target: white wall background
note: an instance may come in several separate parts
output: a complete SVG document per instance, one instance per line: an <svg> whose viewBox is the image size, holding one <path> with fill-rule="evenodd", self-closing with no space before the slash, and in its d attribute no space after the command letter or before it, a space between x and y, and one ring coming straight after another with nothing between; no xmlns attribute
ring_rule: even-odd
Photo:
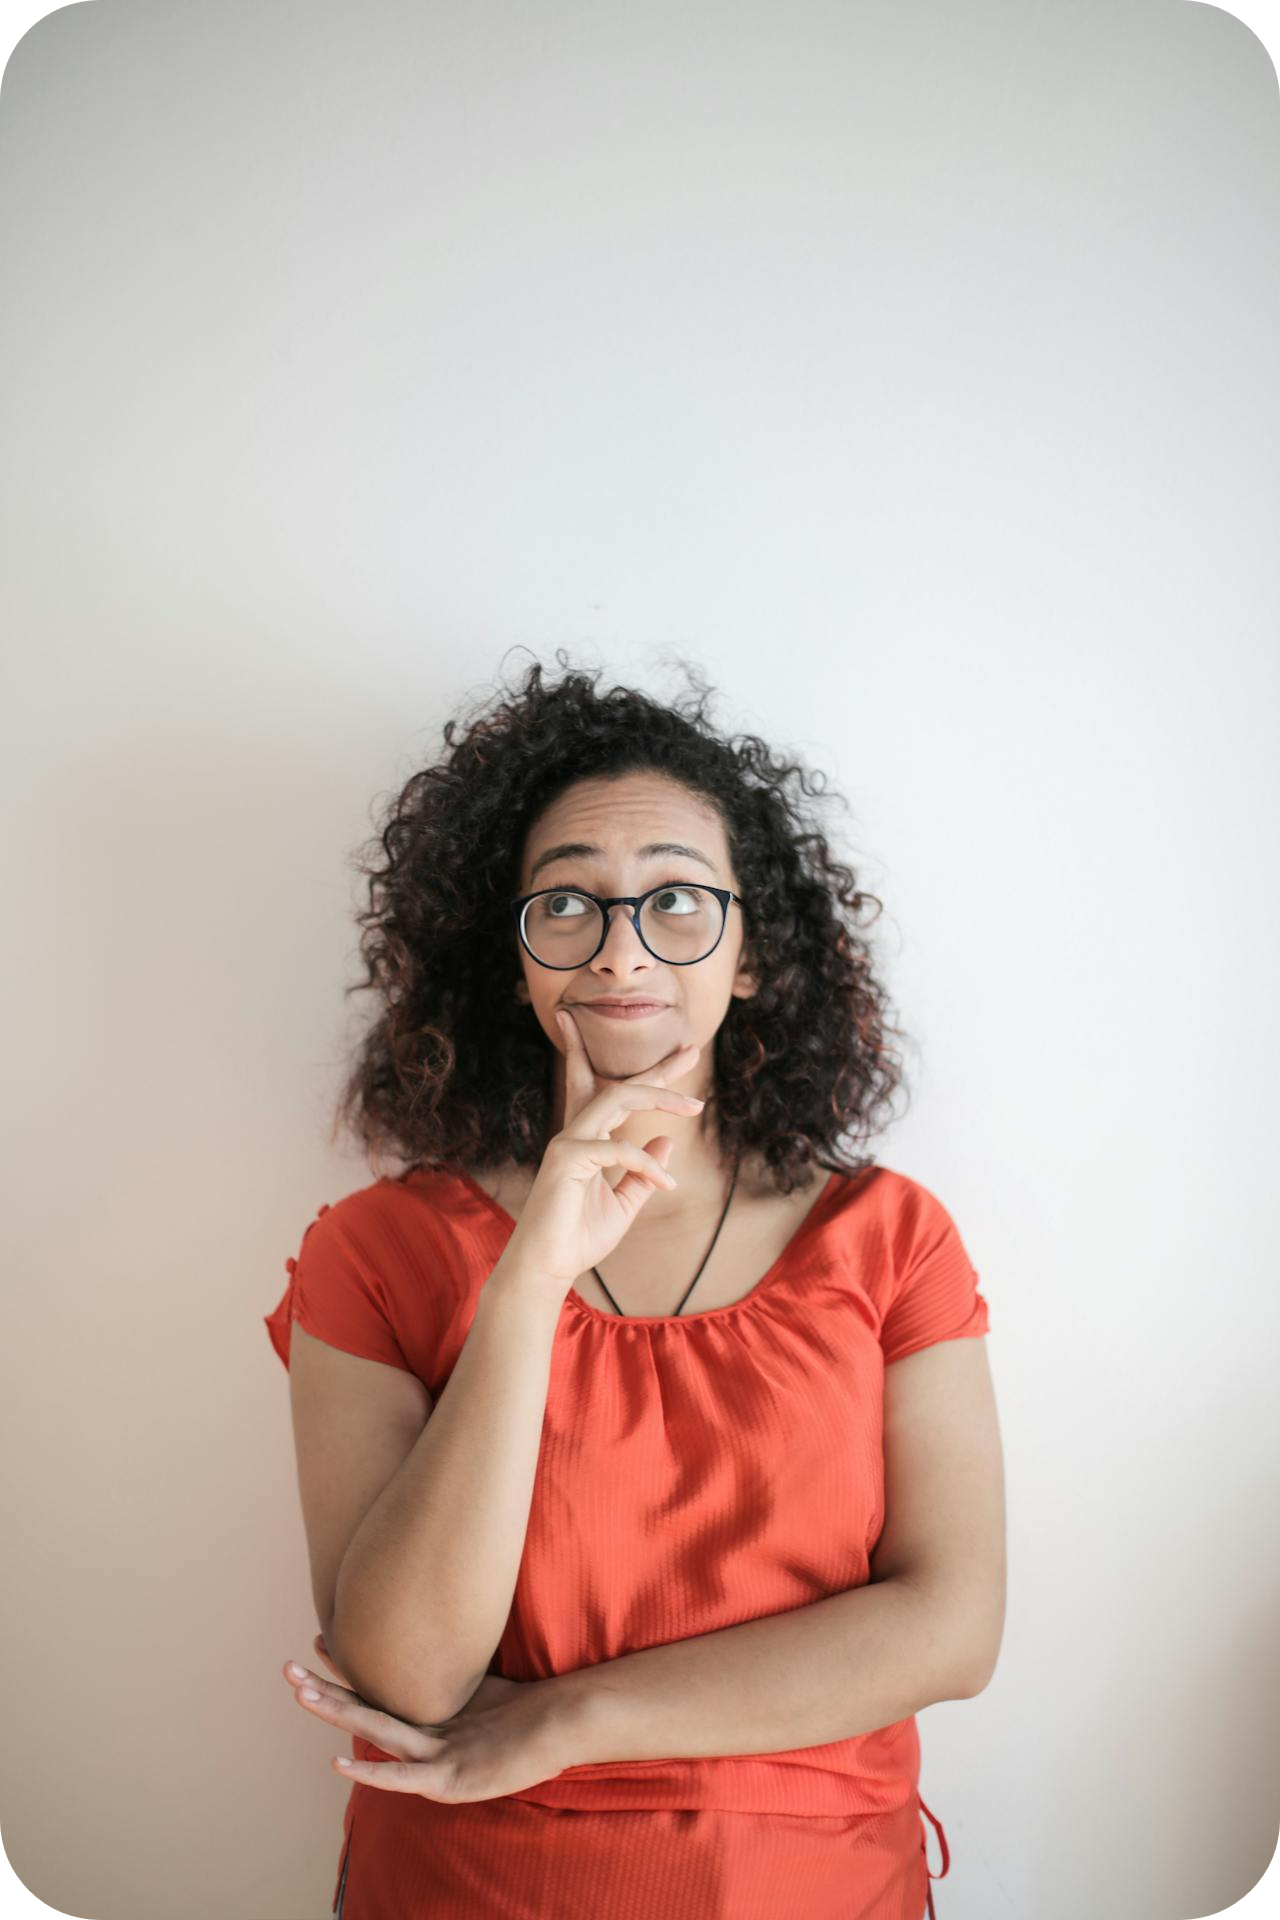
<svg viewBox="0 0 1280 1920"><path fill-rule="evenodd" d="M53 1909L110 1920L317 1920L329 1910L346 1788L327 1763L344 1746L297 1709L277 1669L314 1634L283 1373L261 1325L314 1210L371 1177L324 1135L349 1020L339 1000L355 952L348 850L507 646L556 647L662 692L668 655L689 654L724 691L723 719L799 749L851 799L848 845L885 905L893 993L918 1046L911 1112L877 1150L944 1197L984 1278L1009 1477L1010 1605L1000 1672L983 1696L922 1714L923 1790L953 1846L938 1920L1189 1920L1237 1902L1267 1867L1277 1830L1276 1024L1278 89L1264 45L1228 12L1183 1L883 0L562 0L183 5L99 0L48 14L15 47L0 88L1 387L9 920L3 1838L16 1874Z"/></svg>

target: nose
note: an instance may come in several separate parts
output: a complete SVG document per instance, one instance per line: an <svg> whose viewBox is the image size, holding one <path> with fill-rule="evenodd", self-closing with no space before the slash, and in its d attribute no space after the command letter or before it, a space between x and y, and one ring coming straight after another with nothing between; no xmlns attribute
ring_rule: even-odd
<svg viewBox="0 0 1280 1920"><path fill-rule="evenodd" d="M632 916L633 910L620 903L608 909L608 925L604 943L592 964L608 963L613 965L628 964L633 967L651 962L652 958L640 938Z"/></svg>

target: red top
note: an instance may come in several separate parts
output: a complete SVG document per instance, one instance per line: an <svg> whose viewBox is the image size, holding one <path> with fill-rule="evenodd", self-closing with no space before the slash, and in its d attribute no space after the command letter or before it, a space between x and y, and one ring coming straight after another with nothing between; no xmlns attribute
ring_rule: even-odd
<svg viewBox="0 0 1280 1920"><path fill-rule="evenodd" d="M537 1679L790 1609L865 1583L883 1519L883 1366L934 1342L986 1334L989 1310L955 1225L940 1201L919 1182L881 1165L852 1176L834 1172L783 1252L745 1298L729 1306L654 1318L619 1317L568 1291L557 1327L528 1529L510 1614L490 1669L518 1681ZM265 1323L286 1367L292 1319L330 1346L415 1372L438 1400L466 1337L478 1294L513 1231L514 1219L466 1175L415 1170L378 1180L321 1209L307 1228L284 1295ZM914 1716L847 1740L779 1753L580 1765L510 1796L564 1809L702 1808L812 1815L893 1812L917 1794L919 1747ZM391 1757L355 1738L356 1756ZM412 1808L412 1796L384 1796Z"/></svg>

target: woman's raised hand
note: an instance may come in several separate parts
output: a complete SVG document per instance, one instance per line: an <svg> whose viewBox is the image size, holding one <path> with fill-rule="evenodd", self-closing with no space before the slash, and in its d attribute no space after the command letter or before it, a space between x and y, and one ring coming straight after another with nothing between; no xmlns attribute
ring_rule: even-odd
<svg viewBox="0 0 1280 1920"><path fill-rule="evenodd" d="M678 1184L665 1165L673 1145L670 1135L656 1135L644 1147L612 1138L613 1131L631 1112L663 1110L687 1115L697 1113L706 1102L667 1086L667 1080L691 1068L701 1049L694 1043L683 1045L641 1074L608 1083L599 1089L578 1025L566 1008L556 1013L565 1039L565 1124L550 1141L504 1254L554 1286L566 1289L580 1276L614 1249L653 1190ZM627 1169L615 1187L603 1177L610 1166Z"/></svg>

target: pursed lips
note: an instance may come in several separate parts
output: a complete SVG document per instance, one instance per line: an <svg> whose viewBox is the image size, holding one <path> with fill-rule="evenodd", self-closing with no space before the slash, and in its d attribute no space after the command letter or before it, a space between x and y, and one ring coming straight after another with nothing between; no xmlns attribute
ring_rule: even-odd
<svg viewBox="0 0 1280 1920"><path fill-rule="evenodd" d="M667 1003L640 998L617 1000L600 999L602 1000L573 1003L576 1009L623 1017L629 1015L636 1017L642 1014L665 1010Z"/></svg>

